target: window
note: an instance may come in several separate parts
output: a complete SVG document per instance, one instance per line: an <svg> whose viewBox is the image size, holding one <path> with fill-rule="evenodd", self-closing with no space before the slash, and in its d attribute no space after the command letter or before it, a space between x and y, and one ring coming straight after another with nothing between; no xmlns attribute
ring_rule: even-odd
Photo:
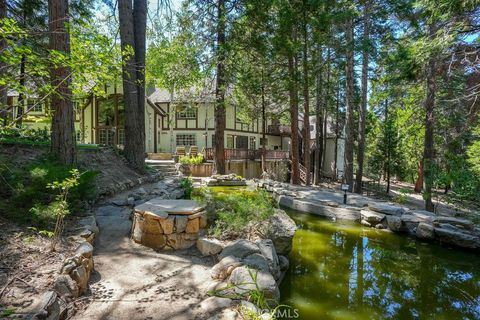
<svg viewBox="0 0 480 320"><path fill-rule="evenodd" d="M248 137L246 136L237 136L236 139L236 148L239 149L248 149Z"/></svg>
<svg viewBox="0 0 480 320"><path fill-rule="evenodd" d="M226 138L227 140L227 148L234 148L234 136L232 135L227 134Z"/></svg>
<svg viewBox="0 0 480 320"><path fill-rule="evenodd" d="M33 112L42 112L43 110L43 109L42 105L40 101L37 101L33 99L28 99L27 102L27 110L29 110Z"/></svg>
<svg viewBox="0 0 480 320"><path fill-rule="evenodd" d="M255 150L256 148L256 139L255 137L251 137L249 138L250 142L250 148L251 150Z"/></svg>
<svg viewBox="0 0 480 320"><path fill-rule="evenodd" d="M196 145L196 135L194 134L177 134L176 137L176 145L179 146L189 146Z"/></svg>
<svg viewBox="0 0 480 320"><path fill-rule="evenodd" d="M179 119L196 119L197 115L197 109L195 108L179 107L177 110L176 114L176 118Z"/></svg>
<svg viewBox="0 0 480 320"><path fill-rule="evenodd" d="M315 129L314 125L310 125L310 131L314 131L314 127Z"/></svg>

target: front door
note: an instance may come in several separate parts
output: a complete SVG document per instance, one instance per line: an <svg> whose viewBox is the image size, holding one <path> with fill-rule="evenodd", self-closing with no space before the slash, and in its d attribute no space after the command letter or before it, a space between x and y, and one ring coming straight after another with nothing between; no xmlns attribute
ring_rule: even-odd
<svg viewBox="0 0 480 320"><path fill-rule="evenodd" d="M102 145L124 145L124 108L123 97L117 94L115 95L111 95L106 98L98 98L96 105L97 116L96 119L96 143Z"/></svg>

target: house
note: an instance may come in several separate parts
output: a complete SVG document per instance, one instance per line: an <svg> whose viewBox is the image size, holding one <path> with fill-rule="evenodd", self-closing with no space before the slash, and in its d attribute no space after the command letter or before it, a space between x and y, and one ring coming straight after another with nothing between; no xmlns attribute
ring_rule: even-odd
<svg viewBox="0 0 480 320"><path fill-rule="evenodd" d="M215 100L212 94L203 94L190 89L173 95L164 89L148 89L146 94L145 113L145 142L146 152L150 154L162 154L169 159L178 146L185 146L187 150L192 146L197 146L208 162L213 160L215 144L214 111ZM122 147L125 141L125 124L123 91L121 83L104 86L105 95L99 96L90 95L75 102L75 125L77 142L86 144L111 145ZM235 105L226 104L225 155L228 171L234 166L233 162L244 162L243 176L260 176L259 162L261 157L262 127L261 116L248 122L242 120ZM289 159L291 126L281 124L271 117L267 116L265 132L266 161L284 161ZM23 123L32 128L50 128L47 120L45 104L38 99L27 99L28 116L24 115ZM335 153L334 137L330 135L327 141L327 150L325 158L325 176L335 177L333 165ZM343 171L343 144L337 144L337 172ZM9 98L13 117L18 117L22 111L17 107L18 97ZM256 162L256 169L245 175L246 168ZM314 142L315 132L313 127L311 136Z"/></svg>

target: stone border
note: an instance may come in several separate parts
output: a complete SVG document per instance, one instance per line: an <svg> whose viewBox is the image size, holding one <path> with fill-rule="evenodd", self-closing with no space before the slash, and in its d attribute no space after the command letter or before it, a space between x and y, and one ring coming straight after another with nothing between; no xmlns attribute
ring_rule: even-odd
<svg viewBox="0 0 480 320"><path fill-rule="evenodd" d="M435 241L445 245L450 245L471 250L480 251L480 228L476 226L469 220L446 216L440 216L424 210L412 210L384 202L367 199L363 207L340 204L334 201L325 201L301 197L292 185L269 180L258 181L257 185L272 193L278 204L295 210L328 218L335 221L351 221L363 224L363 226L386 230L397 233L405 233L419 240L428 241Z"/></svg>
<svg viewBox="0 0 480 320"><path fill-rule="evenodd" d="M156 172L156 173L138 178L133 180L129 179L119 182L110 184L102 188L97 191L97 200L102 199L113 196L117 193L129 190L137 186L147 183L153 183L160 180L165 177L164 173L160 172Z"/></svg>
<svg viewBox="0 0 480 320"><path fill-rule="evenodd" d="M73 255L65 259L51 290L44 293L39 311L34 315L32 319L40 319L59 320L67 318L69 312L68 303L86 292L90 277L94 269L93 252L94 248L93 246L94 240L99 231L94 215L89 215L82 218L75 223L81 226L73 230L73 235L68 237L68 239L79 243Z"/></svg>

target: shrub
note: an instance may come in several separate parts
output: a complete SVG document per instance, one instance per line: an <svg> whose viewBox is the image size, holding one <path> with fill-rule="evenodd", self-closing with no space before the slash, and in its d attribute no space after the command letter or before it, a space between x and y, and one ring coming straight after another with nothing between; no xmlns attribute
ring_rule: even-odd
<svg viewBox="0 0 480 320"><path fill-rule="evenodd" d="M43 227L51 224L52 221L50 213L56 210L55 205L49 206L54 201L58 191L48 187L56 181L63 181L71 176L71 168L61 164L49 157L43 157L27 165L18 167L4 161L0 166L0 179L6 188L0 188L0 212L6 216L22 223L34 223L34 225ZM70 188L67 201L69 210L73 212L81 209L83 201L93 200L96 196L95 191L95 176L99 173L92 171L82 172L78 180L78 184Z"/></svg>
<svg viewBox="0 0 480 320"><path fill-rule="evenodd" d="M245 231L245 227L250 223L263 221L269 218L274 212L275 205L272 198L266 191L262 190L249 191L244 189L236 190L232 192L225 193L221 192L213 192L209 189L204 189L203 193L200 197L206 201L210 215L213 215L214 223L210 229L210 233L219 236L225 233L232 233L241 234Z"/></svg>
<svg viewBox="0 0 480 320"><path fill-rule="evenodd" d="M197 154L199 155L191 157L187 156L183 156L179 158L179 163L183 165L198 165L203 163L204 159L202 154Z"/></svg>
<svg viewBox="0 0 480 320"><path fill-rule="evenodd" d="M0 130L0 143L15 144L40 145L46 145L50 144L50 134L46 128L42 129L30 129L26 127L17 128L3 127Z"/></svg>
<svg viewBox="0 0 480 320"><path fill-rule="evenodd" d="M180 181L180 185L184 191L184 198L186 199L190 199L193 189L193 182L191 178L192 177L189 177L185 178Z"/></svg>

